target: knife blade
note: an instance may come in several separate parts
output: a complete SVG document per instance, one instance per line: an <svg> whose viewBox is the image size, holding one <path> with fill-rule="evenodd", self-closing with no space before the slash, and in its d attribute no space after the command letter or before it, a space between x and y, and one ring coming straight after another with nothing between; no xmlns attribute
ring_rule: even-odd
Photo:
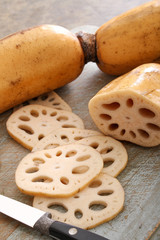
<svg viewBox="0 0 160 240"><path fill-rule="evenodd" d="M85 240L83 239L90 240L110 240L106 238L89 231L62 222L56 221L51 219L51 214L40 210L28 205L2 195L0 195L0 212L8 216L17 220L22 223L31 227L39 231L44 234L49 236L57 240Z"/></svg>

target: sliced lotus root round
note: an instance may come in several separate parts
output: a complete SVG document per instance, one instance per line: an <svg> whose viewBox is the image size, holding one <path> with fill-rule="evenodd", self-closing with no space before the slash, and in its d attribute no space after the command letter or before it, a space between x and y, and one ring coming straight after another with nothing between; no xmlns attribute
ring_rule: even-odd
<svg viewBox="0 0 160 240"><path fill-rule="evenodd" d="M14 139L25 147L29 149L31 149L36 145L38 141L47 135L54 130L60 128L84 128L84 125L82 120L75 114L71 112L67 111L59 110L44 106L38 105L28 105L18 110L12 114L9 118L7 122L7 128L8 132Z"/></svg>
<svg viewBox="0 0 160 240"><path fill-rule="evenodd" d="M77 194L72 197L68 198L54 198L38 197L34 197L33 206L44 211L51 213L53 219L77 226L86 229L90 229L110 220L117 216L122 209L124 204L124 191L120 183L117 179L110 176L106 174L101 173L97 178L90 183L87 187Z"/></svg>
<svg viewBox="0 0 160 240"><path fill-rule="evenodd" d="M71 112L72 110L70 106L55 92L53 91L48 93L47 93L40 96L27 101L27 102L22 103L24 104L18 105L18 106L14 108L14 111L18 110L19 108L29 104L36 104L50 107L60 110L70 111Z"/></svg>
<svg viewBox="0 0 160 240"><path fill-rule="evenodd" d="M33 195L37 195L55 197L67 197L72 195L78 192L82 189L98 175L101 171L103 167L103 161L101 155L95 150L89 146L78 144L68 144L52 149L44 150L31 153L24 157L18 166L16 173L16 183L19 189L23 192L27 194Z"/></svg>
<svg viewBox="0 0 160 240"><path fill-rule="evenodd" d="M37 151L39 151L45 149L51 149L61 145L73 143L82 139L86 137L98 135L102 135L103 134L97 131L85 129L71 128L66 129L62 128L60 129L55 130L45 137L38 142L32 150L32 152Z"/></svg>
<svg viewBox="0 0 160 240"><path fill-rule="evenodd" d="M90 100L89 104L89 108L90 114L93 120L97 126L104 134L112 136L115 138L132 142L142 146L150 147L151 146L155 146L160 144L160 64L144 64L139 67L109 83L103 88Z"/></svg>
<svg viewBox="0 0 160 240"><path fill-rule="evenodd" d="M122 143L110 137L106 136L93 136L82 139L76 143L78 143L87 145L92 147L98 151L101 155L104 163L103 169L103 173L109 174L110 175L114 177L118 176L119 173L126 167L128 159L128 155L126 150Z"/></svg>

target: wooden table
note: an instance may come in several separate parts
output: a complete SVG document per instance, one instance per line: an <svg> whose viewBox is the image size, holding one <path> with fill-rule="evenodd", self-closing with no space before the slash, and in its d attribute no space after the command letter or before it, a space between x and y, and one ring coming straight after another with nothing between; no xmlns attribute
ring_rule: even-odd
<svg viewBox="0 0 160 240"><path fill-rule="evenodd" d="M160 220L160 166L159 162L160 154L160 147L145 148L129 143L124 143L129 155L129 159L127 167L118 177L125 191L125 205L123 210L115 219L92 230L93 231L112 240L160 240L160 234L159 228ZM131 8L147 1L143 0L119 0L115 1L111 0L87 0L83 2L76 0L38 0L34 1L16 0L0 0L0 36L1 38L16 31L44 23L60 25L70 29L75 28L81 25L94 25L99 26L115 16ZM84 121L86 129L97 129L89 116L88 109L88 102L96 92L114 78L101 72L94 63L90 63L85 66L83 73L73 82L55 91L72 107L74 113L78 114ZM16 168L19 162L29 151L25 149L8 136L6 129L6 121L13 110L10 110L0 115L0 193L28 204L32 205L32 198L19 192L15 184L14 177ZM0 240L17 240L26 239L26 240L51 239L42 235L6 216L0 214Z"/></svg>

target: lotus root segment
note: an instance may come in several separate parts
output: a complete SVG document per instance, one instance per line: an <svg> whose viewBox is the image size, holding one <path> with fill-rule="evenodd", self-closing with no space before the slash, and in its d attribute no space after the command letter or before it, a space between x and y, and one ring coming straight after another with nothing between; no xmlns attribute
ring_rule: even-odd
<svg viewBox="0 0 160 240"><path fill-rule="evenodd" d="M44 211L51 213L54 220L57 220L86 229L90 229L110 220L114 218L119 214L123 207L124 203L124 191L120 183L117 179L110 176L102 173L94 180L83 190L70 198L52 198L38 197L34 197L33 206Z"/></svg>
<svg viewBox="0 0 160 240"><path fill-rule="evenodd" d="M11 136L14 139L25 147L31 150L37 143L40 140L54 130L58 129L59 128L84 128L84 125L82 120L75 114L71 112L67 111L59 110L44 106L38 105L28 105L26 106L21 108L13 113L12 114L9 118L7 122L7 128L8 132Z"/></svg>
<svg viewBox="0 0 160 240"><path fill-rule="evenodd" d="M103 161L100 154L95 150L91 147L78 144L68 144L52 149L45 150L39 151L33 153L29 153L26 157L23 158L17 168L16 173L16 183L18 187L22 192L27 194L34 195L53 197L68 197L75 194L81 190L96 177L98 176L101 171L103 167Z"/></svg>
<svg viewBox="0 0 160 240"><path fill-rule="evenodd" d="M156 0L154 1L150 1L142 5L132 9L126 12L121 15L114 18L104 24L97 30L96 35L96 42L98 63L98 67L104 72L115 75L120 75L125 73L144 63L159 62L160 58L160 0Z"/></svg>
<svg viewBox="0 0 160 240"><path fill-rule="evenodd" d="M32 152L48 149L51 149L59 146L62 145L76 142L80 140L90 136L94 136L103 135L103 134L97 131L85 129L71 128L60 128L62 129L58 129L54 130L49 134L38 142L32 150Z"/></svg>
<svg viewBox="0 0 160 240"><path fill-rule="evenodd" d="M89 105L89 111L91 116L93 120L97 126L104 134L109 135L115 138L120 140L124 140L132 142L142 146L148 147L155 146L160 144L160 64L143 64L126 74L116 79L108 84L103 88L90 100Z"/></svg>
<svg viewBox="0 0 160 240"><path fill-rule="evenodd" d="M0 101L0 113L25 101L60 87L68 83L77 78L83 69L84 65L84 56L82 48L79 41L76 36L68 30L60 26L52 25L42 25L15 33L2 39L1 38L0 55L0 80L1 78L0 92L1 96Z"/></svg>
<svg viewBox="0 0 160 240"><path fill-rule="evenodd" d="M90 136L92 137L87 137L77 142L77 143L84 144L90 146L95 149L101 154L103 161L103 168L102 172L112 176L114 177L118 176L121 171L126 167L128 159L127 151L126 150L122 143L110 137L106 136Z"/></svg>

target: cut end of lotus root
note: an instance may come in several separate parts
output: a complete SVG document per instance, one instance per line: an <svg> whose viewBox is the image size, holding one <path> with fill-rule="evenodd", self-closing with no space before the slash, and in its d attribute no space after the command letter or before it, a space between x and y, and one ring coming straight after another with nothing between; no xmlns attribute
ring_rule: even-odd
<svg viewBox="0 0 160 240"><path fill-rule="evenodd" d="M83 190L72 197L68 198L52 198L38 197L34 197L33 206L44 211L51 213L53 220L61 221L85 229L90 229L95 227L105 222L107 222L114 218L120 213L123 208L124 202L124 192L123 188L118 180L106 174L101 173L98 177L94 180Z"/></svg>
<svg viewBox="0 0 160 240"><path fill-rule="evenodd" d="M90 100L89 104L89 108L90 114L93 120L99 129L105 134L113 137L117 139L122 140L129 141L142 146L148 147L155 146L160 144L160 64L147 64L141 66L137 68L125 75L118 78L107 85L101 90Z"/></svg>

